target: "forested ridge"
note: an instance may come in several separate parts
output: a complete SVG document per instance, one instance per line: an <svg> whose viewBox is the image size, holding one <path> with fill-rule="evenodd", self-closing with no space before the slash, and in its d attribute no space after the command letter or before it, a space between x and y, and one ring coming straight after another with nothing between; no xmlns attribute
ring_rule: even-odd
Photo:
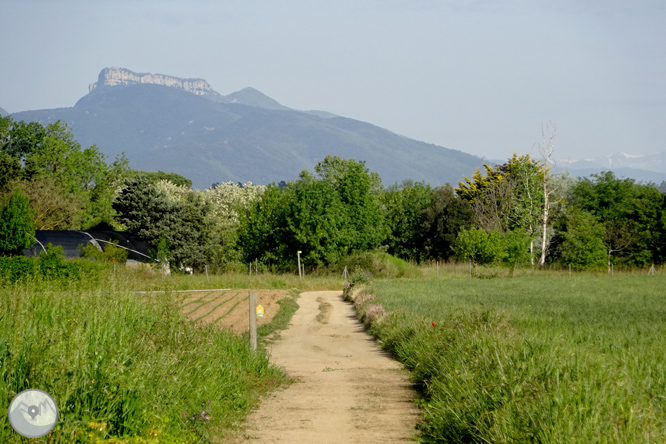
<svg viewBox="0 0 666 444"><path fill-rule="evenodd" d="M455 185L446 184L436 187L412 181L387 186L359 160L327 156L311 171L303 171L294 182L265 185L219 182L204 190L192 189L190 180L173 173L135 171L122 154L110 162L95 146L84 148L76 141L68 127L59 122L45 126L4 117L0 119L0 190L2 201L0 216L0 250L3 255L15 255L34 243L34 230L83 230L99 228L131 231L153 244L155 257L164 257L178 267L236 269L252 261L277 271L295 269L298 250L305 265L311 268L326 268L354 254L380 250L413 262L459 260L469 261L474 265L494 263L510 267L560 265L577 269L604 268L618 264L637 266L663 263L666 258L666 208L664 195L656 186L619 178L610 172L577 179L564 174L553 175L549 164L555 138L544 140L541 160L516 154L501 165L488 165Z"/></svg>

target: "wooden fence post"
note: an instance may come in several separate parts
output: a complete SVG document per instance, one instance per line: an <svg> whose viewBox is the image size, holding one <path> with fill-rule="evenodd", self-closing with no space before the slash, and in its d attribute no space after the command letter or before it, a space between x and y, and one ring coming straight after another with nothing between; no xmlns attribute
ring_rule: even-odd
<svg viewBox="0 0 666 444"><path fill-rule="evenodd" d="M249 292L249 326L250 344L253 351L256 351L257 347L257 326L256 315L257 297L255 292Z"/></svg>

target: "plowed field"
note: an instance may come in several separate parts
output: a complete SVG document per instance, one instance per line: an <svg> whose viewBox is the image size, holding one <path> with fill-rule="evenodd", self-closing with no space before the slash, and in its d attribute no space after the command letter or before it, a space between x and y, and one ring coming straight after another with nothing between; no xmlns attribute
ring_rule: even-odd
<svg viewBox="0 0 666 444"><path fill-rule="evenodd" d="M240 290L216 290L181 293L182 300L181 305L185 314L193 321L208 324L213 324L237 334L241 334L247 331L249 327L249 290L244 289ZM265 316L257 318L257 326L262 325L271 321L280 308L278 301L286 295L287 290L253 290L257 295L257 304L263 306Z"/></svg>

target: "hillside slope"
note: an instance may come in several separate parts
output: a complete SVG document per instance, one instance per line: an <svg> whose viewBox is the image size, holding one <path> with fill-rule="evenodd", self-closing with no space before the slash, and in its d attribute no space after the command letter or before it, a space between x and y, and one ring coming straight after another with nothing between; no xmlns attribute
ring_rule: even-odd
<svg viewBox="0 0 666 444"><path fill-rule="evenodd" d="M368 168L379 173L386 186L407 179L439 185L449 182L453 184L482 164L482 159L462 152L409 139L373 125L323 112L301 112L285 107L251 87L224 97L213 91L206 97L168 86L145 83L95 87L71 108L29 111L12 114L15 120L36 121L45 124L60 120L70 125L76 138L84 146L96 145L111 159L123 151L134 169L161 170L179 173L191 179L196 188L205 188L216 182L231 181L266 183L294 180L303 169L310 169L328 154L365 161Z"/></svg>

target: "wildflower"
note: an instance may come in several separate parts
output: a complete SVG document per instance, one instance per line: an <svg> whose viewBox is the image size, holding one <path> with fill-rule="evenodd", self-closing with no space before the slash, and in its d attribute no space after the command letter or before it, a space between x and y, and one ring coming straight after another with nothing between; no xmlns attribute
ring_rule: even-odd
<svg viewBox="0 0 666 444"><path fill-rule="evenodd" d="M433 328L434 327L436 326L436 325L434 321L432 323Z"/></svg>

